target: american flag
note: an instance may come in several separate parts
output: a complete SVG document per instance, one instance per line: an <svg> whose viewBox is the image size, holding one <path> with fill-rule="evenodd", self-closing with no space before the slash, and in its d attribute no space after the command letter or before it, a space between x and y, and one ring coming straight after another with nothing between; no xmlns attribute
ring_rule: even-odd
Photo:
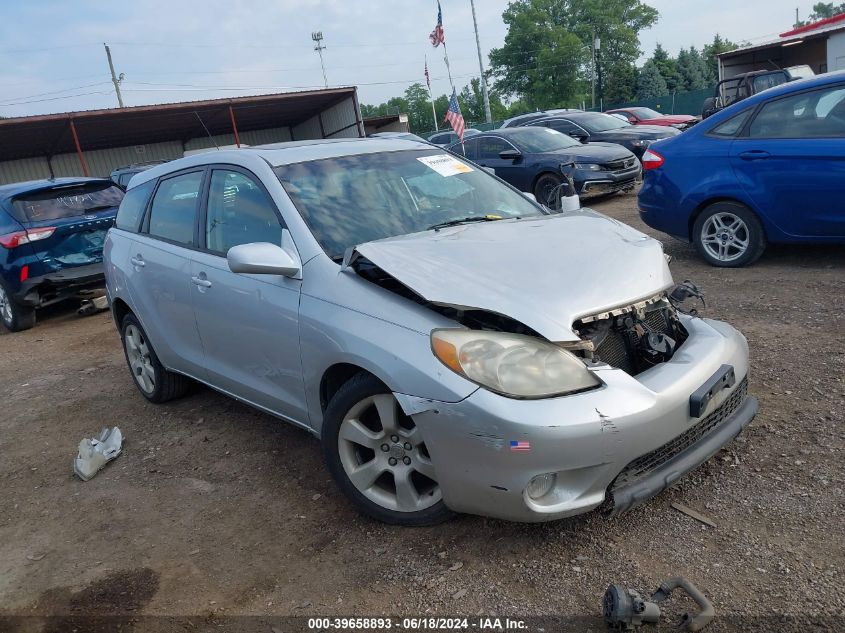
<svg viewBox="0 0 845 633"><path fill-rule="evenodd" d="M530 451L531 449L529 441L520 441L510 440L510 450L515 452Z"/></svg>
<svg viewBox="0 0 845 633"><path fill-rule="evenodd" d="M465 127L465 122L460 110L455 89L453 86L453 91L449 101L449 106L445 116L445 121L449 122L455 133L463 144L463 140Z"/></svg>
<svg viewBox="0 0 845 633"><path fill-rule="evenodd" d="M435 28L429 36L432 44L435 48L442 44L445 46L445 36L442 21L442 12L439 0L438 1L438 11L437 24Z"/></svg>
<svg viewBox="0 0 845 633"><path fill-rule="evenodd" d="M427 59L426 57L425 64L425 72L424 70L425 77L429 91L431 90L431 88L429 72L427 65Z"/></svg>

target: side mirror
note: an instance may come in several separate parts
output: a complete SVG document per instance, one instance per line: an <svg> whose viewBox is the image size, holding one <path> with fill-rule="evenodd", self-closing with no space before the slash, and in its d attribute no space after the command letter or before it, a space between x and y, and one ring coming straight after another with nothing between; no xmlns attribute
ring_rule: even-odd
<svg viewBox="0 0 845 633"><path fill-rule="evenodd" d="M576 131L569 132L569 136L584 143L588 142L588 136L580 132Z"/></svg>
<svg viewBox="0 0 845 633"><path fill-rule="evenodd" d="M299 261L293 257L290 253L279 246L264 242L244 244L232 247L227 254L228 268L235 273L268 274L289 277L295 277L299 275L301 268Z"/></svg>
<svg viewBox="0 0 845 633"><path fill-rule="evenodd" d="M521 152L515 149L508 149L502 150L499 154L499 158L506 160L516 160L522 156Z"/></svg>

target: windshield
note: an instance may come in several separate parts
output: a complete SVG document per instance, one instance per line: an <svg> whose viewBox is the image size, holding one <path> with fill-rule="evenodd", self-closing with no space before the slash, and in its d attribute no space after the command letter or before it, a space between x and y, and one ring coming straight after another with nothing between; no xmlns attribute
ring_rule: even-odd
<svg viewBox="0 0 845 633"><path fill-rule="evenodd" d="M602 113L584 113L574 117L570 117L570 120L585 129L590 133L596 133L618 129L630 126L630 124L618 118Z"/></svg>
<svg viewBox="0 0 845 633"><path fill-rule="evenodd" d="M354 155L281 166L274 170L312 233L328 255L336 259L342 257L347 248L369 241L427 230L430 226L459 218L484 218L490 216L509 218L542 215L542 210L523 195L503 184L485 172L447 153L429 150L411 150Z"/></svg>
<svg viewBox="0 0 845 633"><path fill-rule="evenodd" d="M504 137L511 141L527 153L540 153L551 152L576 146L581 145L580 141L551 128L539 127L520 129Z"/></svg>
<svg viewBox="0 0 845 633"><path fill-rule="evenodd" d="M630 108L630 111L634 113L638 118L643 119L652 119L657 118L662 116L661 114L654 110L650 108L642 107Z"/></svg>
<svg viewBox="0 0 845 633"><path fill-rule="evenodd" d="M106 183L89 184L58 187L20 196L14 200L13 206L18 220L27 223L32 222L49 221L80 216L107 208L118 207L124 196L124 191L114 184Z"/></svg>

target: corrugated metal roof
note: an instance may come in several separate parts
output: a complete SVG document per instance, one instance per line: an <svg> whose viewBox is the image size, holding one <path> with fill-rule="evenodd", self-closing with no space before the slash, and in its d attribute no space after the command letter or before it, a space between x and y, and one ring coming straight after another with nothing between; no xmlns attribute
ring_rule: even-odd
<svg viewBox="0 0 845 633"><path fill-rule="evenodd" d="M749 45L719 54L717 57L724 58L773 47L779 47L790 42L799 42L803 40L824 36L836 31L845 30L845 13L782 33L779 37L759 43Z"/></svg>

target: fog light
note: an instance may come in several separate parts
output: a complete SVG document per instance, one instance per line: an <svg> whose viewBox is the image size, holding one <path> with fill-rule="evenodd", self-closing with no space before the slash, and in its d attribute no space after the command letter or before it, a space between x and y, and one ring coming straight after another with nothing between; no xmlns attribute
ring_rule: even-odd
<svg viewBox="0 0 845 633"><path fill-rule="evenodd" d="M539 499L545 495L554 487L556 480L556 473L546 473L532 478L527 487L526 491L529 497L535 500Z"/></svg>

